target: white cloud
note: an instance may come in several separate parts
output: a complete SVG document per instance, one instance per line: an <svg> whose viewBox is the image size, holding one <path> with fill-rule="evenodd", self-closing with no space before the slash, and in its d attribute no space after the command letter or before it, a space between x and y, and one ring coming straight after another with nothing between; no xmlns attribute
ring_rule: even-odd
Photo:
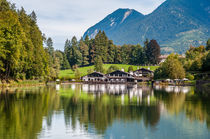
<svg viewBox="0 0 210 139"><path fill-rule="evenodd" d="M44 33L48 36L53 38L54 43L56 49L63 49L66 38L70 38L75 35L79 39L87 29L95 24L101 20L106 16L114 11L119 8L129 8L134 9L144 14L149 14L165 0L9 0L16 4L19 9L22 5L26 10L29 14L33 9L37 13L38 19L38 24L43 33Z"/></svg>

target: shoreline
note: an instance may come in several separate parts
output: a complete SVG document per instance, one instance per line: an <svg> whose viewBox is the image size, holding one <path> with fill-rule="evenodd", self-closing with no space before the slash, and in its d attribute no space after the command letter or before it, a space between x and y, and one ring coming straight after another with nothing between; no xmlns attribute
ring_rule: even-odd
<svg viewBox="0 0 210 139"><path fill-rule="evenodd" d="M51 81L46 84L45 82L40 82L36 80L27 80L25 81L15 82L4 84L0 84L0 88L4 88L17 87L27 87L42 86L46 86L52 84L126 84L130 85L131 84L138 85L142 86L140 85L149 85L149 86L153 84L146 82L131 83L129 82L124 83L120 82L118 83L102 82L104 83L100 82L102 83L95 82L91 82L75 81L61 81L60 83L56 83L56 81ZM155 84L154 82L153 86L195 86L195 87L200 85L195 83L191 82L193 83L174 84L169 84L163 83Z"/></svg>

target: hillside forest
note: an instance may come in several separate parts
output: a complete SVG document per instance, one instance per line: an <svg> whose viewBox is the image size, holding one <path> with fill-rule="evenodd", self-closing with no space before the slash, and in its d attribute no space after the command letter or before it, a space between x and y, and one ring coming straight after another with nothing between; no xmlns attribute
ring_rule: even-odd
<svg viewBox="0 0 210 139"><path fill-rule="evenodd" d="M34 79L43 80L55 80L58 76L60 70L71 69L75 70L78 67L82 67L92 65L98 61L102 61L102 63L113 64L147 65L159 65L160 47L156 40L145 40L144 46L127 44L120 46L114 44L112 40L109 40L104 31L99 31L95 38L91 39L87 36L78 40L75 36L65 41L64 51L55 50L53 46L53 41L51 37L47 37L39 28L37 24L37 17L34 11L30 14L27 14L23 7L21 9L17 9L14 4L10 3L6 0L0 0L0 72L0 78L1 82L8 82L11 80L36 80ZM208 70L209 63L208 61L210 56L209 52L210 46L210 40L208 40L206 46L192 47L186 52L186 59L180 61L184 69L188 71L193 70L201 71L204 70Z"/></svg>

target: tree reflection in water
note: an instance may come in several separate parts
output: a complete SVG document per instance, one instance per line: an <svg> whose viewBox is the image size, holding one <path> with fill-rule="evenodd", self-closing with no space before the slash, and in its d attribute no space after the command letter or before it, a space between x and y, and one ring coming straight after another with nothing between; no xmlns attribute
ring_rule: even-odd
<svg viewBox="0 0 210 139"><path fill-rule="evenodd" d="M191 87L165 87L157 86L153 89L147 86L140 87L135 85L134 86L128 85L104 85L72 84L70 85L44 87L24 88L6 90L2 90L0 96L0 138L5 138L3 139L12 138L30 139L37 138L41 134L46 127L43 127L43 121L46 121L48 128L52 126L52 118L55 113L63 113L66 127L70 127L76 130L79 121L80 126L83 126L87 132L92 128L96 130L97 134L105 134L106 130L116 121L122 121L125 123L132 122L143 123L145 128L151 128L155 129L160 122L161 116L165 113L176 116L183 112L184 112L186 117L192 121L199 121L206 124L209 130L210 128L210 107L209 96L203 96L202 94L198 93Z"/></svg>

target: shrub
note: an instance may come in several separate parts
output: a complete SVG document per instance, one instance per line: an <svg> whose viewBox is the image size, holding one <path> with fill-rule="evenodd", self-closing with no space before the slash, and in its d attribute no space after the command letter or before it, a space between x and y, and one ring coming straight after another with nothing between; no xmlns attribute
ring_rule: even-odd
<svg viewBox="0 0 210 139"><path fill-rule="evenodd" d="M190 80L194 80L194 76L192 74L188 73L186 77L187 78Z"/></svg>
<svg viewBox="0 0 210 139"><path fill-rule="evenodd" d="M118 68L116 65L112 65L108 68L107 73L110 73L114 71L119 70L119 66Z"/></svg>
<svg viewBox="0 0 210 139"><path fill-rule="evenodd" d="M128 72L133 71L133 66L129 66L128 68Z"/></svg>

